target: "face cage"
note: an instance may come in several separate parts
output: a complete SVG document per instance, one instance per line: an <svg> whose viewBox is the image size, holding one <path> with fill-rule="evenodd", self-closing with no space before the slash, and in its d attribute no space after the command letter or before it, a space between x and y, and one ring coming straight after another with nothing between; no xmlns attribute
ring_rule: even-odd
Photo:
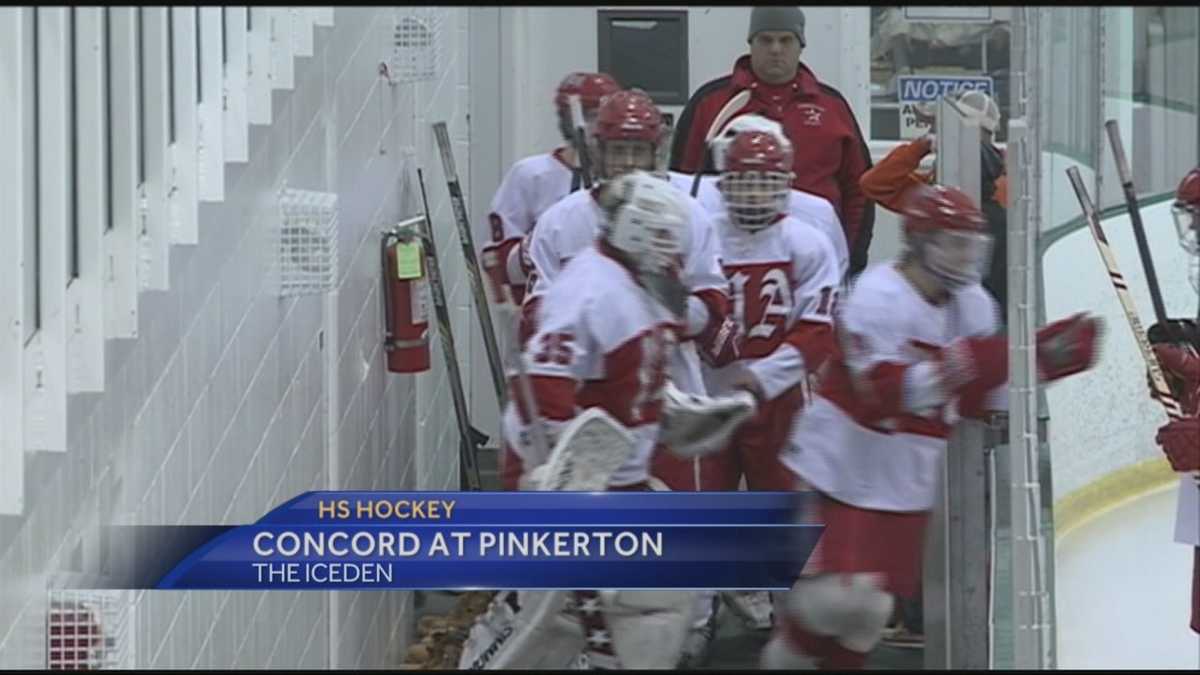
<svg viewBox="0 0 1200 675"><path fill-rule="evenodd" d="M983 233L946 230L941 230L928 234L919 236L913 245L919 259L925 268L950 289L954 289L980 282L990 266L991 258L992 236Z"/></svg>
<svg viewBox="0 0 1200 675"><path fill-rule="evenodd" d="M757 232L769 226L781 215L787 212L787 208L792 174L776 172L725 172L720 178L718 186L732 224L741 229L751 232Z"/></svg>
<svg viewBox="0 0 1200 675"><path fill-rule="evenodd" d="M606 140L597 138L595 142L595 174L598 181L610 181L637 170L653 173L656 171L657 157L657 143L637 140Z"/></svg>
<svg viewBox="0 0 1200 675"><path fill-rule="evenodd" d="M1200 254L1200 210L1193 206L1178 203L1172 206L1172 213L1180 245L1186 251L1194 256Z"/></svg>

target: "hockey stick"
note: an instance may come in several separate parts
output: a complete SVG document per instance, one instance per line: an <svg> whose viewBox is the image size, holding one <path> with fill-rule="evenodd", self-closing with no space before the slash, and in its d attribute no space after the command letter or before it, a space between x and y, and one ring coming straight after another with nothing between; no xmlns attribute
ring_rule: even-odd
<svg viewBox="0 0 1200 675"><path fill-rule="evenodd" d="M481 491L481 482L476 457L478 448L487 437L473 428L470 424L447 303L432 228L431 218L422 170L418 168L417 175L424 211L421 221L422 248L429 277L429 283L434 302L440 338L460 435L460 455L468 489L474 491Z"/></svg>
<svg viewBox="0 0 1200 675"><path fill-rule="evenodd" d="M689 194L694 198L697 196L702 175L704 171L704 167L712 157L710 143L720 132L729 120L750 100L751 94L750 90L746 89L740 91L731 98L716 115L705 135L704 142L703 160L701 166L697 168Z"/></svg>
<svg viewBox="0 0 1200 675"><path fill-rule="evenodd" d="M1155 313L1156 320L1170 341L1183 345L1186 350L1190 351L1194 349L1192 341L1180 331L1177 324L1168 318L1141 215L1131 171L1123 145L1117 120L1109 119L1105 125L1114 159L1122 185L1126 204L1133 228L1140 258L1146 278Z"/></svg>
<svg viewBox="0 0 1200 675"><path fill-rule="evenodd" d="M1115 119L1109 119L1105 124L1110 146L1122 186L1128 213L1132 223L1139 253L1154 308L1156 320L1166 328L1168 320L1161 292L1142 220L1130 169L1121 138L1118 123Z"/></svg>
<svg viewBox="0 0 1200 675"><path fill-rule="evenodd" d="M481 330L499 406L503 409L506 399L503 369L484 285L475 251L470 225L451 147L447 127L443 121L433 124L435 138L439 151L464 258L471 284L475 308Z"/></svg>
<svg viewBox="0 0 1200 675"><path fill-rule="evenodd" d="M582 182L585 189L591 189L593 182L593 177L590 156L587 147L587 135L581 100L578 95L570 95L568 100L574 131L572 138L576 153L576 158L579 165L579 171Z"/></svg>
<svg viewBox="0 0 1200 675"><path fill-rule="evenodd" d="M505 285L501 288L505 301L502 311L511 314L510 320L513 326L508 356L510 364L514 364L517 371L517 391L520 403L529 416L533 445L541 461L545 462L549 459L551 451L545 425L537 406L530 377L523 359L520 337L520 316L509 287Z"/></svg>
<svg viewBox="0 0 1200 675"><path fill-rule="evenodd" d="M1140 321L1126 282L1120 271L1107 239L1101 227L1098 214L1087 192L1077 167L1073 166L1067 169L1067 174L1074 190L1108 273L1150 375L1151 383L1155 391L1155 396L1162 405L1170 421L1182 420L1183 414L1181 408L1169 389L1163 372ZM1196 480L1200 488L1200 472L1196 473Z"/></svg>

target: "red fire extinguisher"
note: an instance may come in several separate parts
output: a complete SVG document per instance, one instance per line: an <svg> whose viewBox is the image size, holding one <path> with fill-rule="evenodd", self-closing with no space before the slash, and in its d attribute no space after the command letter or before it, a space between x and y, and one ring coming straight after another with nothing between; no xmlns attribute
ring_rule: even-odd
<svg viewBox="0 0 1200 675"><path fill-rule="evenodd" d="M420 241L412 232L396 230L384 234L382 262L385 315L384 347L386 354L388 371L396 373L414 373L430 369L430 344L428 326L428 314L425 302L427 288Z"/></svg>

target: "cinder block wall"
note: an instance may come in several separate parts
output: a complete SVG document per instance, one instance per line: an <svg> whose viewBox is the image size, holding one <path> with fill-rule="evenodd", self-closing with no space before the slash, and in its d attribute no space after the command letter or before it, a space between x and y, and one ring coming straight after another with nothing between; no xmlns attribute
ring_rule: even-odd
<svg viewBox="0 0 1200 675"><path fill-rule="evenodd" d="M414 168L424 168L463 371L469 373L472 312L442 174L429 124L448 121L464 183L467 179L468 28L466 8L413 8L434 25L439 54L434 78L388 85L377 69L392 53L395 15L404 8L337 8L332 27L315 27L313 56L294 57L294 86L273 91L271 124L250 127L249 162L226 164L224 200L199 205L199 244L171 246L169 290L140 292L138 338L106 341L104 393L71 395L67 425L70 446L65 454L28 453L27 461L25 513L0 521L0 667L46 667L47 587L73 573L95 571L97 526L110 523L163 524L231 524L251 522L282 501L310 489L457 489L457 440L449 388L436 342L431 372L417 376L387 374L381 344L379 230L421 209ZM140 592L123 594L130 608L130 665L142 668L239 667L304 668L385 666L399 661L411 622L411 594L398 592ZM273 231L279 224L276 194L284 188L337 192L339 208L337 292L328 295L281 299L272 284Z"/></svg>

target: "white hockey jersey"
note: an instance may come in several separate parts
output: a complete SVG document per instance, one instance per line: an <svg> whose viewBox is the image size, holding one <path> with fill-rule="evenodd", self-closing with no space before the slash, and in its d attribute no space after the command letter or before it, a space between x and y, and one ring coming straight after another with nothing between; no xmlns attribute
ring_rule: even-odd
<svg viewBox="0 0 1200 675"><path fill-rule="evenodd" d="M609 484L622 486L647 480L650 460L657 439L666 364L683 328L669 310L644 291L626 268L593 246L589 247L575 255L543 293L537 312L537 327L522 356L531 379L539 412L552 428L563 424L588 407L601 407L627 428L635 438L635 453L614 475ZM530 444L520 437L521 421L510 405L504 419L506 439L530 469L543 460L536 457Z"/></svg>
<svg viewBox="0 0 1200 675"><path fill-rule="evenodd" d="M790 216L814 227L825 234L829 239L838 260L839 279L844 276L848 268L848 248L842 224L832 204L823 198L803 191L793 189L790 193L787 209ZM725 207L717 183L718 175L706 175L701 178L697 198L709 213L714 215L724 213ZM671 183L686 192L690 192L693 176L689 174L670 172Z"/></svg>
<svg viewBox="0 0 1200 675"><path fill-rule="evenodd" d="M531 230L538 219L548 208L571 192L574 170L562 157L563 149L559 148L551 152L531 156L518 161L511 167L496 192L491 203L489 218L492 240L499 241L522 237Z"/></svg>
<svg viewBox="0 0 1200 675"><path fill-rule="evenodd" d="M769 400L802 381L808 373L800 350L784 341L800 322L831 324L841 278L832 245L824 234L808 224L787 216L767 229L752 233L733 226L724 214L714 217L720 243L720 255L724 272L730 283L733 319L739 324L743 338L740 361L720 369L704 368L705 383L710 394L727 393L734 378L742 366L751 368Z"/></svg>
<svg viewBox="0 0 1200 675"><path fill-rule="evenodd" d="M858 507L889 511L915 511L932 509L940 483L940 467L952 426L958 419L956 399L917 414L904 412L875 422L867 421L867 404L850 380L850 372L864 374L882 363L909 365L924 361L959 337L992 335L997 329L998 306L978 283L958 290L941 306L932 305L901 275L894 260L870 267L860 277L838 312L838 331L842 354L834 357L813 403L802 411L794 425L790 447L781 456L782 461L810 485L833 498Z"/></svg>
<svg viewBox="0 0 1200 675"><path fill-rule="evenodd" d="M536 297L556 278L566 263L581 251L591 247L599 233L604 216L591 191L580 190L570 194L545 212L534 233L529 248L534 268L529 285L531 297ZM693 293L716 293L727 295L728 284L720 268L715 231L708 214L698 201L688 198L691 225L689 249L683 262L682 282ZM691 341L680 346L672 357L669 372L673 382L681 391L700 394L705 393L700 367L700 360Z"/></svg>

